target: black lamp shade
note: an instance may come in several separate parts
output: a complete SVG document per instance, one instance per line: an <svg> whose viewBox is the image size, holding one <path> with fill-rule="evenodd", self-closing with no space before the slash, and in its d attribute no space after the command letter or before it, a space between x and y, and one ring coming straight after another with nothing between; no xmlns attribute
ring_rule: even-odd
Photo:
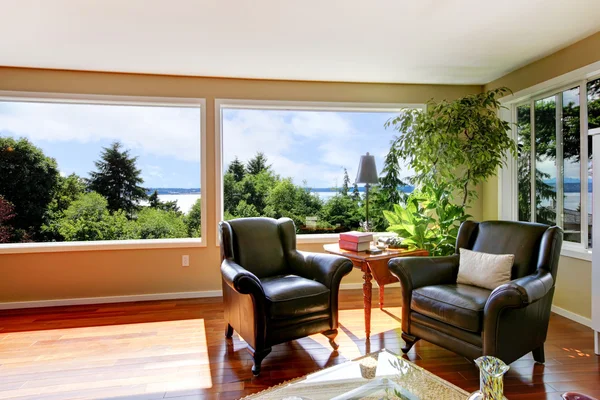
<svg viewBox="0 0 600 400"><path fill-rule="evenodd" d="M361 157L356 179L356 183L370 184L374 184L378 183L378 177L375 160L374 156L368 153L362 156Z"/></svg>

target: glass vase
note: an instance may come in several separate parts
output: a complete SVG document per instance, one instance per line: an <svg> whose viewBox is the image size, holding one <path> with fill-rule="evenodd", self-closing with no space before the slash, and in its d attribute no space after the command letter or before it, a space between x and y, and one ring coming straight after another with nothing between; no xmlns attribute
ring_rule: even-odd
<svg viewBox="0 0 600 400"><path fill-rule="evenodd" d="M503 392L503 375L511 368L501 360L490 356L482 356L475 360L476 363L480 370L480 390L474 393L470 397L470 399L493 400L501 400L505 399Z"/></svg>

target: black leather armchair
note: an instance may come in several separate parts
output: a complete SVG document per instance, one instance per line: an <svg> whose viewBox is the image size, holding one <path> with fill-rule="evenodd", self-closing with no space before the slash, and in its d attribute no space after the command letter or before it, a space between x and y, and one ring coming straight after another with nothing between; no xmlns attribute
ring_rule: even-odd
<svg viewBox="0 0 600 400"><path fill-rule="evenodd" d="M351 261L343 257L325 254L296 251L296 239L294 222L288 218L275 219L267 218L243 218L220 223L222 264L221 268L227 338L231 338L234 329L248 344L248 348L254 359L253 374L259 375L262 361L269 353L274 345L318 333L325 334L334 350L338 347L334 340L337 335L338 319L338 293L341 279L353 269Z"/></svg>
<svg viewBox="0 0 600 400"><path fill-rule="evenodd" d="M536 362L544 363L544 349L563 235L561 228L532 223L501 221L476 222L468 221L461 224L456 245L456 254L460 248L495 254L515 254L510 282L492 290L456 283L459 263L459 254L446 257L416 258L396 258L389 261L390 271L400 279L403 303L402 312L402 337L407 345L402 349L406 354L420 338L472 359L485 355L494 356L509 364L531 351Z"/></svg>

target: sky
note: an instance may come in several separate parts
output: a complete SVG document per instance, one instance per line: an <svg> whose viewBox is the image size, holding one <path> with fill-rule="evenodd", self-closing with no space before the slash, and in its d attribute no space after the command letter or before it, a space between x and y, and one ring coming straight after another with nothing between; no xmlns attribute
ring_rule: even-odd
<svg viewBox="0 0 600 400"><path fill-rule="evenodd" d="M55 158L62 175L75 173L85 178L94 168L94 161L98 160L103 147L108 147L114 140L120 140L133 156L137 156L145 187L198 188L200 184L200 109L195 108L175 107L100 105L30 102L0 102L0 136L27 137L48 156ZM396 133L392 128L384 129L384 122L397 114L374 112L326 112L269 110L225 109L223 113L223 159L225 168L237 155L244 163L259 151L264 152L274 171L283 177L291 177L295 184L318 188L336 187L342 184L344 166L347 170L353 183L361 156L369 152L374 155L380 173L391 142ZM409 171L404 167L402 177L410 176Z"/></svg>
<svg viewBox="0 0 600 400"><path fill-rule="evenodd" d="M360 157L368 152L374 155L379 173L396 132L392 128L384 129L384 123L396 113L369 112L355 112L260 110L228 108L223 110L223 153L224 169L236 156L245 163L259 151L264 152L274 171L284 177L291 177L295 184L303 185L305 180L308 187L321 188L329 188L341 186L343 179L343 169L346 167L352 184L355 179ZM412 175L403 165L401 177Z"/></svg>
<svg viewBox="0 0 600 400"><path fill-rule="evenodd" d="M109 105L99 105L29 102L0 102L0 136L26 137L48 156L55 158L62 175L77 174L83 177L88 177L89 172L95 169L94 162L99 159L103 147L108 147L114 140L120 140L133 156L138 156L137 166L141 169L145 187L173 187L196 188L200 187L200 112L199 108Z"/></svg>

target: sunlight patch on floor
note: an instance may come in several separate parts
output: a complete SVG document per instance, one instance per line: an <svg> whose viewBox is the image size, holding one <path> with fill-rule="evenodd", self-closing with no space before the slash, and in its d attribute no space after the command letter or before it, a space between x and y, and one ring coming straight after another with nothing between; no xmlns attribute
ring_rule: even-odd
<svg viewBox="0 0 600 400"><path fill-rule="evenodd" d="M37 396L66 393L78 393L82 395L104 389L117 396L122 391L130 395L192 389L212 388L205 323L202 319L117 325L17 332L0 334L0 382L7 387L0 391L0 399L24 396Z"/></svg>

